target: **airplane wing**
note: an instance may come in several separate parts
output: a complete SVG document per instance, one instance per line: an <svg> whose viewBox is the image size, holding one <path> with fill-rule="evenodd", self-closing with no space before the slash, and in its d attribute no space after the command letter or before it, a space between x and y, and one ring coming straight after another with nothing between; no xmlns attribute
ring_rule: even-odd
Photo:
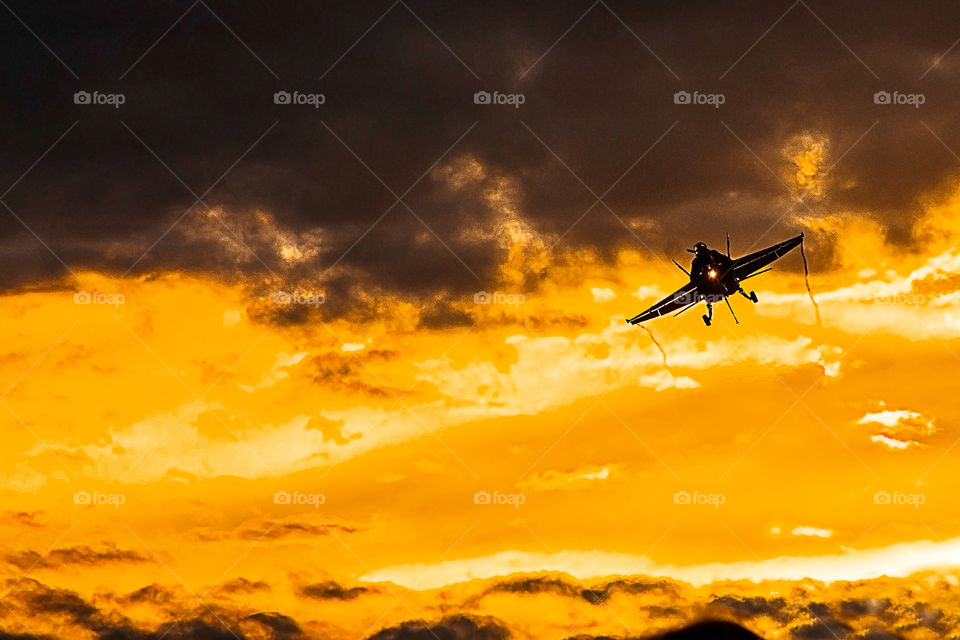
<svg viewBox="0 0 960 640"><path fill-rule="evenodd" d="M653 306L632 318L626 320L632 324L638 324L654 318L662 316L687 306L697 301L696 287L692 282L688 284L658 302Z"/></svg>
<svg viewBox="0 0 960 640"><path fill-rule="evenodd" d="M804 237L802 233L800 235L758 251L740 257L733 261L732 267L738 279L743 279L773 262L801 244Z"/></svg>

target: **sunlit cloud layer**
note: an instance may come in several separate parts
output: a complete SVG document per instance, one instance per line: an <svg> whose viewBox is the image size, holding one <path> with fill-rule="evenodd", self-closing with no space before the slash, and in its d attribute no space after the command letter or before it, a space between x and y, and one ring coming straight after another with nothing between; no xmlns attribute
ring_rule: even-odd
<svg viewBox="0 0 960 640"><path fill-rule="evenodd" d="M754 582L809 579L824 582L868 580L884 576L905 577L918 572L937 569L960 570L960 538L942 541L930 540L898 544L883 548L864 550L847 549L844 553L815 556L782 557L758 561L692 566L659 565L646 557L600 551L565 551L553 553L538 553L507 551L484 557L448 561L434 565L405 565L380 569L362 576L361 580L371 582L386 581L421 589L435 588L454 583L509 574L543 571L560 571L584 580L623 575L643 575L680 580L698 586L730 580L746 580ZM792 530L793 535L829 538L833 533L829 530L803 526Z"/></svg>

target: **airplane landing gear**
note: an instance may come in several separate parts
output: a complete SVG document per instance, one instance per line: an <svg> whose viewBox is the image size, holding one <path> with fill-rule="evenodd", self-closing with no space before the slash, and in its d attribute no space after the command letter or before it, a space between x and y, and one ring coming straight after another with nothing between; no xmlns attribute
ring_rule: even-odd
<svg viewBox="0 0 960 640"><path fill-rule="evenodd" d="M711 326L712 319L713 313L713 309L712 304L708 302L707 307L708 314L701 316L706 326Z"/></svg>
<svg viewBox="0 0 960 640"><path fill-rule="evenodd" d="M758 303L758 299L755 291L751 291L749 295L741 288L737 291L746 298L750 300L754 303Z"/></svg>

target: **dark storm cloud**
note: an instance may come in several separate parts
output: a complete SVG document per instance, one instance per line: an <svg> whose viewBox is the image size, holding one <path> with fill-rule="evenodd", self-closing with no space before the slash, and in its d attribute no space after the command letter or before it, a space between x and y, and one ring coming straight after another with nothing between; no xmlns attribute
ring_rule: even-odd
<svg viewBox="0 0 960 640"><path fill-rule="evenodd" d="M257 527L242 530L237 533L237 538L246 540L255 539L278 539L296 535L313 536L326 536L331 534L331 529L344 533L355 533L358 528L335 523L326 523L322 525L316 525L308 523L294 522L272 522L268 521Z"/></svg>
<svg viewBox="0 0 960 640"><path fill-rule="evenodd" d="M401 394L404 390L382 385L379 380L368 381L363 379L368 376L370 363L392 360L397 354L388 350L364 349L356 352L326 351L307 360L308 375L311 381L328 389L377 397L391 397ZM331 439L344 444L347 440L339 431L340 424L321 418L312 418L308 428L321 428L327 439Z"/></svg>
<svg viewBox="0 0 960 640"><path fill-rule="evenodd" d="M202 531L198 535L200 540L206 542L216 542L224 540L238 540L267 541L299 536L309 537L314 536L326 536L331 535L331 531L348 534L358 532L359 528L353 526L335 522L316 524L307 522L263 520L264 521L243 525L231 531L221 532Z"/></svg>
<svg viewBox="0 0 960 640"><path fill-rule="evenodd" d="M99 610L72 591L50 587L36 581L28 581L24 588L17 593L17 597L27 608L31 613L65 617L75 624L86 626L92 623L100 614Z"/></svg>
<svg viewBox="0 0 960 640"><path fill-rule="evenodd" d="M590 589L584 589L581 595L586 600L590 602L604 602L613 594L617 592L628 594L640 594L655 592L670 596L677 596L679 592L675 584L667 580L645 579L620 579L611 581Z"/></svg>
<svg viewBox="0 0 960 640"><path fill-rule="evenodd" d="M5 95L0 108L0 193L12 212L0 206L1 286L19 287L64 276L65 266L137 273L176 268L236 277L275 273L286 282L323 280L344 306L357 282L417 295L478 290L492 275L503 250L489 235L479 241L463 231L491 231L496 219L482 193L502 177L515 182L520 211L540 233L567 234L563 246L591 246L607 257L617 247L676 251L700 238L717 243L726 230L745 248L773 225L769 238L789 232L781 216L789 210L805 215L839 210L870 211L889 227L891 239L906 242L917 215L916 196L937 187L960 166L947 148L960 149L954 126L960 51L929 67L955 41L956 3L771 3L481 2L334 3L166 2L131 9L123 3L34 3L12 0L0 19ZM827 166L835 162L824 198L797 205L783 180L793 171L782 147L804 131L829 140ZM485 178L457 189L428 170L441 159L474 158L485 168ZM925 94L922 107L873 104L877 90ZM473 104L477 90L524 93L523 106ZM276 91L324 93L323 106L273 104ZM679 90L725 94L723 106L673 104ZM124 94L122 106L73 104L76 91ZM278 249L288 240L308 251L296 266L283 262ZM452 322L442 306L427 322Z"/></svg>
<svg viewBox="0 0 960 640"><path fill-rule="evenodd" d="M553 594L573 598L581 598L581 589L563 579L532 577L530 578L522 578L496 583L474 597L467 603L466 607L476 607L484 596L501 593L526 595Z"/></svg>
<svg viewBox="0 0 960 640"><path fill-rule="evenodd" d="M505 640L510 637L510 631L497 619L490 617L483 617L460 615L454 615L433 623L420 620L408 621L397 626L384 629L368 637L368 640Z"/></svg>
<svg viewBox="0 0 960 640"><path fill-rule="evenodd" d="M228 593L252 593L262 591L269 591L271 588L267 582L261 581L253 581L240 577L226 582L219 586L218 590Z"/></svg>
<svg viewBox="0 0 960 640"><path fill-rule="evenodd" d="M141 603L168 604L174 601L178 596L177 592L158 584L151 584L129 593L122 597L122 601L129 603Z"/></svg>
<svg viewBox="0 0 960 640"><path fill-rule="evenodd" d="M884 599L864 600L853 599L845 600L840 603L840 611L842 615L853 618L868 615L877 615L889 609L892 604L889 598Z"/></svg>
<svg viewBox="0 0 960 640"><path fill-rule="evenodd" d="M324 600L352 600L363 594L370 592L371 589L359 586L353 587L345 587L333 581L310 584L304 586L297 591L303 597Z"/></svg>
<svg viewBox="0 0 960 640"><path fill-rule="evenodd" d="M851 627L839 621L831 619L820 620L792 628L790 631L791 638L795 640L825 640L832 638L835 640L843 640L852 631Z"/></svg>
<svg viewBox="0 0 960 640"><path fill-rule="evenodd" d="M743 627L731 622L707 620L695 623L679 629L653 636L645 636L650 640L713 640L719 638L727 640L759 640L760 636ZM610 636L598 636L578 635L567 640L616 640ZM637 640L643 636L632 636L621 640Z"/></svg>
<svg viewBox="0 0 960 640"><path fill-rule="evenodd" d="M879 630L872 630L860 636L859 635L860 640L903 640L903 637L899 635L885 631Z"/></svg>
<svg viewBox="0 0 960 640"><path fill-rule="evenodd" d="M54 549L44 554L31 550L27 550L5 556L8 563L25 570L35 567L53 568L68 565L96 566L111 563L133 563L152 562L150 558L132 550L126 550L108 546L101 549L94 549L89 546L80 546Z"/></svg>
<svg viewBox="0 0 960 640"><path fill-rule="evenodd" d="M282 640L302 637L302 630L295 620L285 615L273 612L262 612L250 616L245 619L255 621L270 630L272 640Z"/></svg>
<svg viewBox="0 0 960 640"><path fill-rule="evenodd" d="M16 512L8 512L5 513L5 520L14 522L20 525L28 527L42 527L40 520L43 512L39 511L29 512L24 511Z"/></svg>
<svg viewBox="0 0 960 640"><path fill-rule="evenodd" d="M499 582L492 585L479 594L471 598L465 606L469 608L477 606L484 596L500 593L508 593L525 595L552 594L581 600L596 605L605 604L614 593L640 594L655 591L668 595L676 596L678 592L676 586L668 581L635 579L620 579L589 587L573 583L561 578L543 577L529 577Z"/></svg>
<svg viewBox="0 0 960 640"><path fill-rule="evenodd" d="M13 615L0 617L6 628L0 631L0 639L23 640L25 627L38 638L83 636L106 640L217 640L329 638L323 615L295 618L282 612L260 610L204 593L202 605L188 589L153 584L121 596L103 590L88 598L70 590L47 585L28 577L7 582L4 603ZM596 593L618 589L629 590L639 598L634 604L662 629L666 618L677 618L674 630L654 635L641 628L618 632L617 640L695 640L721 638L732 640L758 640L750 628L770 628L770 618L777 620L775 635L801 640L833 639L894 640L903 637L957 637L957 617L927 604L931 593L915 594L897 605L886 604L882 616L871 599L865 618L860 607L845 605L855 601L847 590L859 590L868 585L835 585L835 597L818 597L811 602L797 589L782 607L779 598L753 598L721 593L703 601L684 593L682 585L639 577L613 581L593 588ZM510 628L507 622L490 616L451 612L440 619L418 619L392 624L367 636L371 640L501 640L528 635L529 627ZM584 597L566 581L553 578L502 581L500 593L518 596L534 593L554 593L578 600ZM352 606L349 594L354 589L330 581L295 587L297 595L322 599L309 608ZM561 617L555 638L577 632ZM570 640L614 640L596 633L570 636ZM672 607L651 606L643 601L650 597L667 599ZM250 586L260 584L240 577L237 581ZM567 611L578 617L581 606ZM732 621L728 614L733 611L742 612ZM591 622L579 628L596 629ZM143 618L144 608L152 613Z"/></svg>
<svg viewBox="0 0 960 640"><path fill-rule="evenodd" d="M721 607L730 611L739 618L750 618L760 616L767 616L784 622L790 618L786 600L782 597L772 598L766 598L761 596L751 597L741 597L729 595L715 597L709 604L713 607Z"/></svg>
<svg viewBox="0 0 960 640"><path fill-rule="evenodd" d="M115 625L105 625L92 629L97 635L98 640L162 640L166 638L176 640L246 640L247 636L238 629L227 626L216 620L207 620L196 618L192 618L159 625L156 629L150 630L141 629L133 626ZM290 636L278 636L274 634L273 638Z"/></svg>
<svg viewBox="0 0 960 640"><path fill-rule="evenodd" d="M266 613L251 616L232 610L210 605L202 607L202 615L183 615L187 611L195 609L195 603L180 602L181 606L170 619L161 621L153 628L140 628L121 613L108 611L86 600L74 591L52 587L28 578L15 584L5 597L8 609L11 605L20 609L17 619L20 623L26 618L41 620L44 625L58 629L61 634L67 625L88 631L99 640L160 640L167 637L176 640L244 640L244 621L249 620L268 630L274 640L299 637L299 626L291 619L280 614ZM162 588L149 587L134 592L138 597L131 601L129 596L118 598L119 604L140 603L168 604L169 599ZM16 633L5 635L0 631L0 637L20 638ZM38 638L31 628L31 637Z"/></svg>

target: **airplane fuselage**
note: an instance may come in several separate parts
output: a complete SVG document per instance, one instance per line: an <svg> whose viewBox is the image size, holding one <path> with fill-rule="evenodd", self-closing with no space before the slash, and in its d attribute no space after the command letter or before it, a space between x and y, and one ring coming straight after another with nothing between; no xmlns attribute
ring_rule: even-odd
<svg viewBox="0 0 960 640"><path fill-rule="evenodd" d="M712 302L717 302L723 297L736 293L740 287L740 283L732 266L733 260L717 251L708 249L704 244L702 248L698 247L697 254L691 264L690 275L691 283L695 285L700 299L705 299Z"/></svg>

